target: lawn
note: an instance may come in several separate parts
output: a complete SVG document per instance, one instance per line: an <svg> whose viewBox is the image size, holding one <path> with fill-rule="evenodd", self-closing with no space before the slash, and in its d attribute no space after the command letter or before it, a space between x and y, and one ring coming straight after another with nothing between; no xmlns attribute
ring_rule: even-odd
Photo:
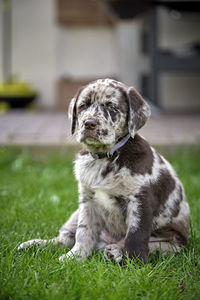
<svg viewBox="0 0 200 300"><path fill-rule="evenodd" d="M1 236L0 253L1 257L0 280L0 299L93 299L121 299L169 299L200 299L200 155L200 148L194 147L174 150L168 158L172 163L183 182L191 209L191 220L192 226L190 243L181 253L163 258L158 255L150 256L147 264L141 267L134 261L127 260L127 266L123 267L106 260L101 253L96 254L89 260L80 262L74 259L64 264L59 264L58 259L66 250L50 245L41 250L30 249L19 254L16 249L20 242L35 238L50 238L56 235L59 228L77 207L77 186L73 174L72 154L62 157L48 156L43 162L33 157L28 150L15 151L10 149L2 148L0 152L0 224Z"/></svg>

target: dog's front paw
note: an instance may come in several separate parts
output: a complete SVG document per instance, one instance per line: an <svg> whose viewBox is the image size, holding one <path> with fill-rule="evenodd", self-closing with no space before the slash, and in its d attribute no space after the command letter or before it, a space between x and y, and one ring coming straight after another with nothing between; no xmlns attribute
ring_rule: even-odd
<svg viewBox="0 0 200 300"><path fill-rule="evenodd" d="M121 246L117 244L110 244L106 246L104 250L104 255L105 257L110 259L118 263L122 261L124 257L123 250Z"/></svg>
<svg viewBox="0 0 200 300"><path fill-rule="evenodd" d="M70 250L67 254L63 254L61 257L60 255L59 262L63 262L67 260L74 259L72 258L81 259L86 259L87 255L88 256L86 252L85 251L81 249L75 250L71 249L73 250Z"/></svg>
<svg viewBox="0 0 200 300"><path fill-rule="evenodd" d="M63 254L63 255L59 257L59 262L62 263L68 260L76 257L76 253L72 253L70 250L67 254Z"/></svg>
<svg viewBox="0 0 200 300"><path fill-rule="evenodd" d="M32 239L34 240L30 240L22 243L18 246L17 250L19 251L28 249L30 247L45 246L47 242L46 240L38 239Z"/></svg>

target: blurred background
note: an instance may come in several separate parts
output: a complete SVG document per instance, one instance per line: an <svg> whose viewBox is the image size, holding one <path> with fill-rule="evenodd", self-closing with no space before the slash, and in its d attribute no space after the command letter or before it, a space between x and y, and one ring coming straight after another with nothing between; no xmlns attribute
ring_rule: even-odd
<svg viewBox="0 0 200 300"><path fill-rule="evenodd" d="M152 106L153 114L196 114L200 112L200 1L183 1L117 0L0 0L0 110L2 114L11 113L10 109L20 108L29 111L61 111L66 113L70 100L78 88L88 82L99 78L110 77L134 86ZM200 135L198 130L198 141Z"/></svg>

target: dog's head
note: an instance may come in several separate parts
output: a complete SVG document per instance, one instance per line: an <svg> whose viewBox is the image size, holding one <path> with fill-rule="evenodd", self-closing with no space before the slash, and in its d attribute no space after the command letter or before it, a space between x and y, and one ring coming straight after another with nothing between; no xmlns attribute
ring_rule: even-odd
<svg viewBox="0 0 200 300"><path fill-rule="evenodd" d="M111 79L99 79L99 80L92 82L86 86L82 87L71 101L69 111L69 115L71 119L71 128L72 134L77 133L76 137L78 142L83 142L91 150L106 151L110 149L118 140L129 132L133 138L136 133L146 122L150 115L150 109L148 105L133 87L127 87L126 85Z"/></svg>

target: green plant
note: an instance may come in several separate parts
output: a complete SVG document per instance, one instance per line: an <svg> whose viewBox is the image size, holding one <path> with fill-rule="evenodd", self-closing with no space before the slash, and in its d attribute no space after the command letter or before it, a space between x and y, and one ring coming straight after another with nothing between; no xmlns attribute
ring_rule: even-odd
<svg viewBox="0 0 200 300"><path fill-rule="evenodd" d="M21 82L17 80L11 80L13 81L3 82L5 83L0 83L0 97L32 97L36 95L36 90L33 89L29 84L25 82Z"/></svg>

